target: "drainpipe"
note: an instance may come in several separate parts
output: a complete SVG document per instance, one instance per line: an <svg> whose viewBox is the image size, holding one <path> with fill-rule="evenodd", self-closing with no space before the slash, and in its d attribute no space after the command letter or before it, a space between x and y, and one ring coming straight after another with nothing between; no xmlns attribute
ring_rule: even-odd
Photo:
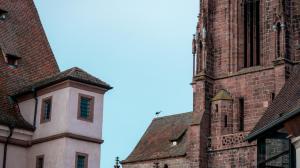
<svg viewBox="0 0 300 168"><path fill-rule="evenodd" d="M32 88L32 90L34 94L35 104L34 114L34 118L33 125L35 129L36 127L36 122L37 114L38 102L37 93L35 88Z"/></svg>
<svg viewBox="0 0 300 168"><path fill-rule="evenodd" d="M14 127L15 126L11 125L9 127L9 134L7 138L4 146L3 161L3 168L6 168L6 162L7 154L7 150L8 144L11 138L13 133Z"/></svg>

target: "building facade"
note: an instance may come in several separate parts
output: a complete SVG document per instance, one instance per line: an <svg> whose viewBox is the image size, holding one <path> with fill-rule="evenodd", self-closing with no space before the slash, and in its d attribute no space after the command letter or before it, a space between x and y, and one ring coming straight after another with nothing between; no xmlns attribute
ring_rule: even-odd
<svg viewBox="0 0 300 168"><path fill-rule="evenodd" d="M187 161L182 164L178 162L177 167L201 168L240 167L258 167L258 152L257 141L248 142L244 139L253 129L284 85L300 60L300 2L296 0L231 0L227 1L215 0L201 0L199 19L193 41L193 80L192 84L194 105L190 124L183 135L187 140L183 142L177 139L177 145L173 146L172 134L164 139L169 142L169 150L174 151L179 148L181 143L185 146L184 153L180 155L175 152L167 152L170 154L161 156L166 150L152 141L160 141L159 134L148 139L144 139L150 130L154 129L151 124L140 142L129 156L122 163L125 168L139 168L146 164L150 167L168 167L177 162L177 157ZM145 146L154 150L148 153L143 150ZM286 166L291 166L289 161L281 161ZM167 129L172 132L172 129Z"/></svg>
<svg viewBox="0 0 300 168"><path fill-rule="evenodd" d="M68 168L72 167L81 168L100 168L100 149L103 142L102 137L103 103L104 93L111 89L109 85L79 68L74 68L61 72L60 71L50 47L42 26L36 9L33 0L0 0L0 163L3 168Z"/></svg>

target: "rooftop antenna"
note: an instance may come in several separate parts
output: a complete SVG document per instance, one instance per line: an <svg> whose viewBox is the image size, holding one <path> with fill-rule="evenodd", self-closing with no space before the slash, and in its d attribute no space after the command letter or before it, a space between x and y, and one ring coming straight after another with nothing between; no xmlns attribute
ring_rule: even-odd
<svg viewBox="0 0 300 168"><path fill-rule="evenodd" d="M160 117L159 116L162 111L158 111L155 113L156 117Z"/></svg>

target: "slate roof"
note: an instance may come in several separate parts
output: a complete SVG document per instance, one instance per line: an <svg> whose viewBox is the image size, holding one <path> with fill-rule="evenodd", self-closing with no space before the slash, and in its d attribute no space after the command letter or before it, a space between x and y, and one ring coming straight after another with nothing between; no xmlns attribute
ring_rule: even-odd
<svg viewBox="0 0 300 168"><path fill-rule="evenodd" d="M286 83L274 100L273 102L268 108L264 114L250 134L246 137L246 140L252 140L256 138L258 136L275 127L280 126L285 121L294 116L298 114L300 114L300 65L298 65L294 67L294 71L290 78Z"/></svg>
<svg viewBox="0 0 300 168"><path fill-rule="evenodd" d="M126 160L122 161L122 164L137 162L151 160L166 158L170 158L184 156L186 155L188 145L187 134L187 128L191 125L192 121L192 112L184 113L170 116L162 117L154 119L141 139L135 148L132 152L127 158ZM172 141L177 141L177 145L172 146Z"/></svg>
<svg viewBox="0 0 300 168"><path fill-rule="evenodd" d="M15 94L15 96L21 95L32 91L33 87L35 89L40 89L66 80L71 80L80 82L96 86L101 87L108 90L113 88L110 85L99 79L91 75L85 71L77 67L72 67L74 68L69 69L51 76L49 77L36 82L17 91Z"/></svg>

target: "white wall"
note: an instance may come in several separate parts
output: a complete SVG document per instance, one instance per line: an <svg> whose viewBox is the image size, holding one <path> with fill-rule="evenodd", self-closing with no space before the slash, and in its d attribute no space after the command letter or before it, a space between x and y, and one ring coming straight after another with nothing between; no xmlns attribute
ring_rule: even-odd
<svg viewBox="0 0 300 168"><path fill-rule="evenodd" d="M67 123L66 125L68 118L67 119L67 114L69 111L69 98L70 88L63 88L65 89L58 90L38 97L38 104L37 117L36 130L34 133L33 139L36 139L45 137L57 134L66 132L67 130ZM52 96L52 104L51 117L51 121L44 123L40 123L41 112L42 104L42 100L51 96Z"/></svg>
<svg viewBox="0 0 300 168"><path fill-rule="evenodd" d="M101 139L102 137L102 130L103 110L103 95L87 91L81 90L74 88L70 88L69 105L69 110L70 110L67 115L68 120L66 120L67 127L67 131L69 132L95 138ZM92 96L95 98L94 109L94 113L93 122L84 121L80 120L77 119L78 107L78 99L79 94L82 94Z"/></svg>
<svg viewBox="0 0 300 168"><path fill-rule="evenodd" d="M28 161L27 168L35 168L36 164L36 157L42 155L44 155L44 164L45 168L68 168L64 166L64 165L66 157L65 149L66 147L66 141L63 137L63 139L53 140L55 141L48 141L50 142L35 145L28 149L28 153L27 158Z"/></svg>
<svg viewBox="0 0 300 168"><path fill-rule="evenodd" d="M20 110L23 117L26 121L33 125L34 119L35 104L35 100L34 99L30 99L23 102L20 102L19 105Z"/></svg>
<svg viewBox="0 0 300 168"><path fill-rule="evenodd" d="M72 139L66 139L66 154L67 156L65 164L65 168L75 168L75 160L76 152L78 152L88 154L88 167L91 168L100 168L100 145L98 144L81 141L76 140Z"/></svg>
<svg viewBox="0 0 300 168"><path fill-rule="evenodd" d="M296 167L299 168L300 168L300 136L292 138L292 142L296 150Z"/></svg>
<svg viewBox="0 0 300 168"><path fill-rule="evenodd" d="M33 134L29 135L32 140L36 139L43 138L62 133L71 133L86 136L88 137L101 139L102 137L103 104L103 99L104 95L88 91L82 90L75 88L70 87L61 89L38 97L38 105L36 123L36 128L37 128ZM85 153L89 155L89 168L100 168L100 144L93 143L66 138L62 138L56 140L34 145L26 150L28 150L26 159L28 159L27 168L35 168L36 161L36 157L40 155L44 155L45 168L75 168L75 160L76 152ZM79 94L89 95L94 97L94 111L93 122L90 122L77 119ZM51 121L44 123L40 123L42 99L52 96L52 102ZM19 104L21 112L25 119L31 123L33 123L34 111L34 107L35 103L34 99L30 99ZM27 152L25 151L20 152L20 156ZM15 167L8 167L13 168L25 167L23 166L19 166Z"/></svg>
<svg viewBox="0 0 300 168"><path fill-rule="evenodd" d="M26 158L27 154L27 150L26 148L10 145L8 146L7 157L7 168L22 168L27 164L27 160Z"/></svg>
<svg viewBox="0 0 300 168"><path fill-rule="evenodd" d="M9 168L23 168L25 164L26 165L27 165L27 161L26 159L27 153L27 149L25 148L20 147L11 145L8 145L7 156L6 167ZM0 143L0 164L2 168L3 160L4 144L2 143Z"/></svg>
<svg viewBox="0 0 300 168"><path fill-rule="evenodd" d="M38 105L37 112L36 125L37 129L34 133L33 139L36 139L67 132L86 136L101 139L102 137L103 108L103 99L104 95L75 88L70 87L52 92L38 97ZM90 122L77 119L78 107L78 102L79 94L82 94L92 96L95 98L94 107L94 113L93 122ZM24 117L28 122L33 123L34 117L34 109L35 103L34 98L26 101L19 103L19 105L21 112ZM51 121L41 124L40 122L42 103L42 99L52 96L52 102Z"/></svg>
<svg viewBox="0 0 300 168"><path fill-rule="evenodd" d="M100 168L100 145L92 143L66 138L62 138L57 140L45 143L35 145L29 149L27 158L28 162L27 168L35 168L36 160L36 156L44 155L44 164L45 168L75 168L76 152L88 154L88 164L89 168Z"/></svg>

